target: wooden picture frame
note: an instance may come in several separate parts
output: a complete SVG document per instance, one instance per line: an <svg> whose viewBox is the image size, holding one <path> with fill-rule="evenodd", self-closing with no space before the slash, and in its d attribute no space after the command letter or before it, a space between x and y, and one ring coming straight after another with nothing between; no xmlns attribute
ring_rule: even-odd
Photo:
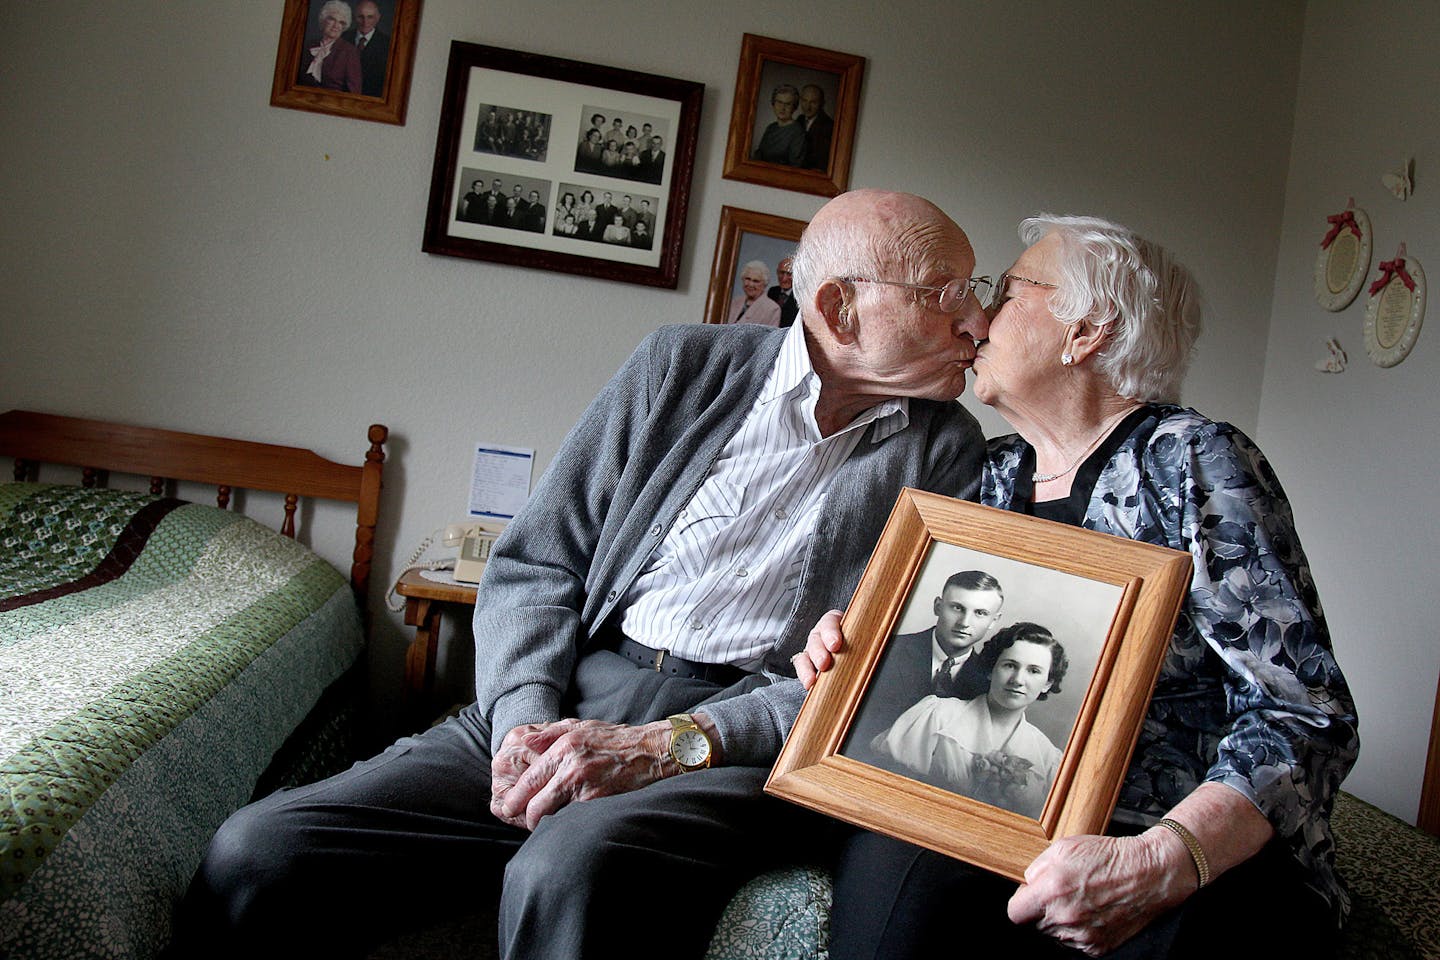
<svg viewBox="0 0 1440 960"><path fill-rule="evenodd" d="M525 266L674 289L678 281L704 88L701 83L457 41L452 42L438 133L422 249L430 253ZM522 123L539 131L524 149L514 149L512 138L494 131ZM607 133L627 139L611 151ZM639 139L651 146L641 152Z"/></svg>
<svg viewBox="0 0 1440 960"><path fill-rule="evenodd" d="M347 49L343 54L327 55L315 66L322 78L317 81L309 72L314 58L308 53L322 39L321 14L329 0L285 0L270 103L274 106L399 125L405 123L422 0L368 0L341 4L349 13L351 22L337 42ZM356 49L357 14L361 6L373 6L380 17L363 49ZM347 89L358 79L359 90Z"/></svg>
<svg viewBox="0 0 1440 960"><path fill-rule="evenodd" d="M857 56L745 33L742 43L723 177L824 196L835 196L848 188L865 58ZM794 98L793 121L802 125L804 144L796 150L796 135L788 132L780 110Z"/></svg>
<svg viewBox="0 0 1440 960"><path fill-rule="evenodd" d="M1181 552L909 489L901 494L842 622L847 646L811 692L767 782L766 791L839 819L953 856L1018 881L1029 863L1055 839L1069 835L1102 833L1112 813L1192 572L1192 557ZM908 775L857 758L904 725L898 721L868 744L855 744L852 728L888 718L887 704L871 702L870 687L890 682L908 654L924 654L923 693L930 689L931 632L901 634L930 600L930 591L961 564L966 576L982 569L999 577L1001 623L1023 630L1022 597L1033 621L1038 610L1065 648L1071 671L1052 687L1058 696L1068 685L1074 716L1050 718L1068 733L1038 814L1029 816L983 800L988 787L942 787L933 773ZM938 705L943 711L973 702L926 697L901 713L912 717ZM1036 713L1047 701L1024 707L1023 721L1045 722ZM1003 765L1016 757L995 752L982 759ZM984 647L1000 642L1004 626L992 629ZM942 607L938 596L927 620L933 628ZM899 643L926 643L919 652ZM1082 660L1093 664L1086 677Z"/></svg>
<svg viewBox="0 0 1440 960"><path fill-rule="evenodd" d="M722 208L704 315L704 323L729 323L732 303L740 288L739 270L747 263L757 259L766 263L771 272L767 284L777 287L782 285L779 270L783 260L792 255L807 222L799 220L727 206ZM798 317L798 304L793 304L788 312L792 320Z"/></svg>

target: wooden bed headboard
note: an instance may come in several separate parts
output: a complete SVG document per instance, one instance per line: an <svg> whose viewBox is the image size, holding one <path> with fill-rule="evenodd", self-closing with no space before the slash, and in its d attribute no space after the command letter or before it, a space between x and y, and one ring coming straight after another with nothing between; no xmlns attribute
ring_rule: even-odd
<svg viewBox="0 0 1440 960"><path fill-rule="evenodd" d="M1417 826L1430 834L1440 836L1440 683L1437 683L1436 700L1432 720L1427 758L1417 819Z"/></svg>
<svg viewBox="0 0 1440 960"><path fill-rule="evenodd" d="M84 486L104 486L109 472L149 477L151 494L161 495L168 481L189 481L217 486L216 506L227 509L234 489L257 490L284 494L285 502L280 532L294 538L298 498L307 497L356 503L357 511L350 581L361 609L365 609L374 544L388 427L378 424L371 425L363 464L354 466L330 461L306 449L24 411L14 410L0 414L0 456L15 457L14 479L35 480L40 462L81 468Z"/></svg>

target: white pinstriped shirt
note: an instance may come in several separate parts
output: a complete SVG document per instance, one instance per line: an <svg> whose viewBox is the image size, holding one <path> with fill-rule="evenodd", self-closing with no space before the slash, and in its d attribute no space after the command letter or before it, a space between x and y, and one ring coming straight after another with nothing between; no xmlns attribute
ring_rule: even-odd
<svg viewBox="0 0 1440 960"><path fill-rule="evenodd" d="M772 647L795 601L805 550L832 478L859 443L868 425L877 421L871 443L880 443L909 424L908 403L904 398L882 401L831 436L822 438L814 417L821 384L809 358L801 323L792 325L768 378L743 423L629 590L619 625L625 636L685 659L751 667Z"/></svg>

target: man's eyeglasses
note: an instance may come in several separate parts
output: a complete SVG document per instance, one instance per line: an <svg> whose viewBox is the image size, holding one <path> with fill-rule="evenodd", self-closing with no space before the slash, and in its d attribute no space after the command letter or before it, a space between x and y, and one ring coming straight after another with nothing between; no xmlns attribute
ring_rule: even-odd
<svg viewBox="0 0 1440 960"><path fill-rule="evenodd" d="M942 286L932 286L851 276L844 276L837 279L853 283L869 283L902 287L916 291L912 296L912 303L929 302L933 294L935 307L942 313L952 314L960 310L972 290L976 291L977 300L983 300L991 288L991 279L985 276L951 280Z"/></svg>
<svg viewBox="0 0 1440 960"><path fill-rule="evenodd" d="M1008 292L1010 281L1017 281L1048 289L1058 289L1058 284L1033 279L1004 272L1000 277L994 289L993 296L987 307L993 311L998 309L1009 299Z"/></svg>

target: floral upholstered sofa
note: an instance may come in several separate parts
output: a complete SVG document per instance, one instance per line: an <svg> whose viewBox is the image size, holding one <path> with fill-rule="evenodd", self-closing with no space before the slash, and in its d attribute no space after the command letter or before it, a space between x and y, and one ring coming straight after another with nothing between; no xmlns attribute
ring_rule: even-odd
<svg viewBox="0 0 1440 960"><path fill-rule="evenodd" d="M1367 960L1440 959L1440 840L1343 791L1338 798L1332 821L1336 835L1338 866L1352 896L1352 913L1342 936L1339 957ZM706 960L825 960L828 956L828 913L831 889L829 875L821 867L793 867L766 872L742 888L728 906L711 943Z"/></svg>

